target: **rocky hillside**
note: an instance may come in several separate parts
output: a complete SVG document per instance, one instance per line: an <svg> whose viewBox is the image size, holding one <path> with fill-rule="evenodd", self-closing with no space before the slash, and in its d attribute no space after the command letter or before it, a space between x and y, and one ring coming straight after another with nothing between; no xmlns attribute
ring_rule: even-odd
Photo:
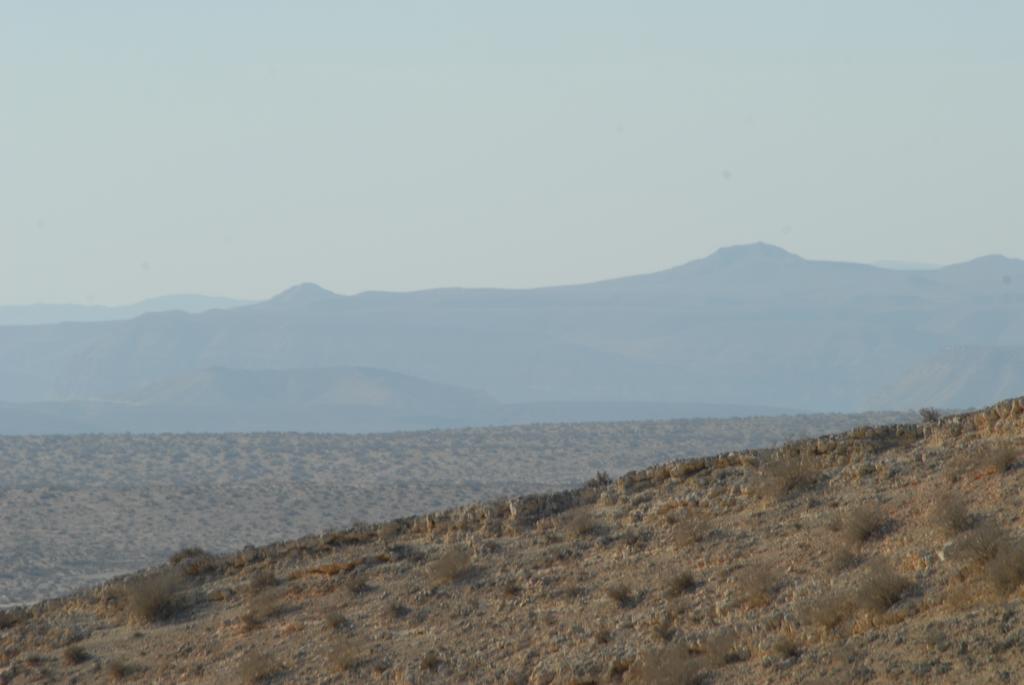
<svg viewBox="0 0 1024 685"><path fill-rule="evenodd" d="M762 450L665 464L612 480L599 476L580 490L505 500L315 536L218 557L184 549L163 566L74 595L0 614L0 678L1 682L276 683L671 683L1020 682L1024 676L1024 542L1022 538L1024 401L1018 398L978 412L927 423L862 429Z"/></svg>

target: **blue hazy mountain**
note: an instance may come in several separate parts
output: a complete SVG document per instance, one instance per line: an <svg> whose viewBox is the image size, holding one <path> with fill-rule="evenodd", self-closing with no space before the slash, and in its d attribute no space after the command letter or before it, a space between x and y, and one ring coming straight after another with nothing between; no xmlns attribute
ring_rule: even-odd
<svg viewBox="0 0 1024 685"><path fill-rule="evenodd" d="M0 326L13 325L34 325L67 322L104 321L131 319L146 313L169 311L181 311L191 313L199 313L214 309L224 309L249 304L248 301L200 295L170 295L147 299L131 305L115 306L65 304L0 305Z"/></svg>
<svg viewBox="0 0 1024 685"><path fill-rule="evenodd" d="M11 403L117 401L212 367L253 371L356 367L379 369L433 383L481 393L497 404L619 407L703 405L813 411L844 411L956 403L988 404L1007 395L1024 394L1010 373L1016 362L997 362L1004 371L974 382L968 395L928 389L928 372L914 371L951 348L985 349L1024 346L1024 261L993 255L932 270L904 270L849 263L808 260L771 245L755 244L724 248L707 257L665 271L581 285L518 290L449 288L405 293L371 292L343 297L312 284L299 285L261 303L194 314L179 312L151 313L123 321L0 327L0 401ZM979 367L947 364L947 375L968 374L982 378Z"/></svg>

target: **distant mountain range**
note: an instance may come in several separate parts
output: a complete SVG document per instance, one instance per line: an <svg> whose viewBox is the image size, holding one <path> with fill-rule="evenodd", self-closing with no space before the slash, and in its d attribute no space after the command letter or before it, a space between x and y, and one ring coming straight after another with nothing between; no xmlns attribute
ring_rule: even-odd
<svg viewBox="0 0 1024 685"><path fill-rule="evenodd" d="M398 373L368 368L332 368L277 370L248 370L215 368L186 373L151 385L118 400L78 400L23 403L0 403L0 434L35 434L102 432L190 432L194 433L284 431L319 432L375 432L510 424L688 418L724 418L738 416L769 416L791 413L772 407L669 403L556 402L502 404L482 392L424 381Z"/></svg>
<svg viewBox="0 0 1024 685"><path fill-rule="evenodd" d="M761 243L721 249L708 257L666 271L582 285L519 290L444 289L405 293L370 292L342 297L312 284L298 285L265 302L192 314L181 312L148 313L129 320L0 327L0 401L24 413L26 402L76 423L96 423L96 416L171 407L200 416L313 415L312 407L332 407L330 425L372 425L368 419L339 420L340 414L357 415L356 407L388 416L388 426L461 425L504 420L517 411L527 421L553 417L654 418L692 409L738 411L841 411L982 405L1021 393L1024 339L1024 262L995 255L932 270L904 270L849 263L806 260L779 248ZM247 420L246 425L299 425L294 423Z"/></svg>
<svg viewBox="0 0 1024 685"><path fill-rule="evenodd" d="M249 304L249 301L199 295L170 295L145 300L131 305L119 306L59 304L14 305L0 305L0 326L17 325L35 325L68 322L106 321L130 319L146 313L170 311L181 311L191 313L199 313L214 309L224 309Z"/></svg>

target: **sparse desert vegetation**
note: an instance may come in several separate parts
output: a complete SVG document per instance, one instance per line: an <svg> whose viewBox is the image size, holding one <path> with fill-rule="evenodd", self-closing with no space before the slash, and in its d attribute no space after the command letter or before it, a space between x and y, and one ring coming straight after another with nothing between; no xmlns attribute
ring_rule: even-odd
<svg viewBox="0 0 1024 685"><path fill-rule="evenodd" d="M664 462L733 450L777 446L790 439L846 430L858 425L913 420L913 414L866 414L522 426L386 434L342 435L282 433L195 435L99 435L0 437L0 567L0 606L57 596L79 586L160 563L171 557L184 576L208 573L211 554L363 522L384 521L500 497L556 490L591 481L594 486L610 485L612 476ZM590 534L587 514L568 514L579 534ZM401 531L390 524L392 538Z"/></svg>
<svg viewBox="0 0 1024 685"><path fill-rule="evenodd" d="M498 499L375 525L364 524L222 555L184 549L160 567L27 609L8 610L0 636L0 672L13 684L42 679L160 683L281 682L700 683L1013 682L1024 666L1017 644L1024 641L1024 559L1019 513L1024 505L1024 474L1019 468L993 469L984 461L996 445L1017 457L1024 448L1024 401L1016 400L976 414L944 417L936 422L861 429L766 449L668 463L564 491ZM784 492L764 486L770 465L793 454L814 460L813 477ZM172 573L178 585L146 596L178 599L172 611L132 612L125 600L127 588L150 587ZM961 479L949 484L949 463L974 454ZM680 536L679 524L698 520L703 534ZM190 573L192 559L202 559L202 572ZM81 660L68 656L71 645L84 656Z"/></svg>

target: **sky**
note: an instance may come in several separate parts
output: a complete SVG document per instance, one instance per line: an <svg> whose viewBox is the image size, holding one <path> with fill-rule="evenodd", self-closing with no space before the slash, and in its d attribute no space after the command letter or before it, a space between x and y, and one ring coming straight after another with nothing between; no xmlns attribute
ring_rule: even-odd
<svg viewBox="0 0 1024 685"><path fill-rule="evenodd" d="M0 6L0 305L51 302L123 304L158 295L186 292L257 299L310 280L338 293L457 286L526 287L589 281L663 269L705 256L722 246L763 240L816 259L950 263L992 253L1024 258L1024 40L1024 3L999 0L705 1L520 0L516 2L335 0L108 1L6 0Z"/></svg>

